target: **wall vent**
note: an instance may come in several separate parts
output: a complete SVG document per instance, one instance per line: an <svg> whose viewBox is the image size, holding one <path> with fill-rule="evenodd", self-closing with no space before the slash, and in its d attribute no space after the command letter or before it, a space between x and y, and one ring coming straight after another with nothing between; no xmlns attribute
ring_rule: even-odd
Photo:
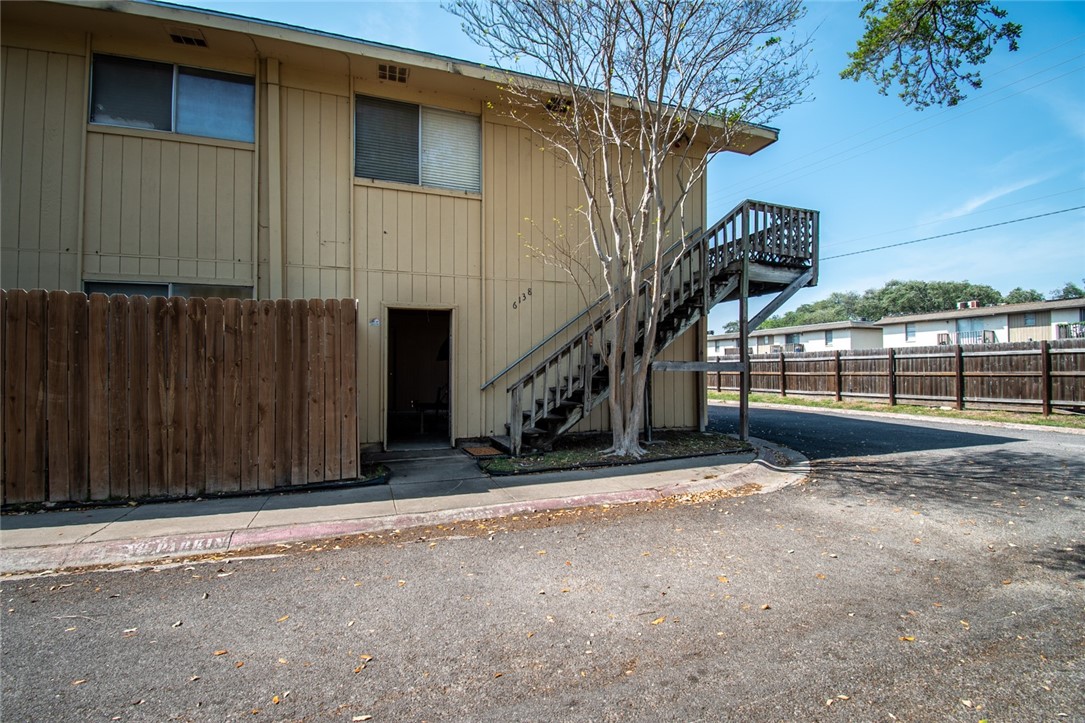
<svg viewBox="0 0 1085 723"><path fill-rule="evenodd" d="M167 32L174 43L188 46L206 48L207 43L200 29L172 26L167 28Z"/></svg>
<svg viewBox="0 0 1085 723"><path fill-rule="evenodd" d="M408 79L409 69L406 67L389 64L378 64L378 79L401 83L406 83Z"/></svg>

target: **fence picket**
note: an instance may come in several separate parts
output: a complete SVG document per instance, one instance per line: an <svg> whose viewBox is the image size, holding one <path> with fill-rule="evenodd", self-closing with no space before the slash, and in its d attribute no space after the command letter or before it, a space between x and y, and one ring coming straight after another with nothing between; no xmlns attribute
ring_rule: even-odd
<svg viewBox="0 0 1085 723"><path fill-rule="evenodd" d="M147 454L148 458L147 475L147 493L150 497L167 495L168 422L166 365L168 300L164 297L153 297L148 300L147 332L149 339L147 362Z"/></svg>
<svg viewBox="0 0 1085 723"><path fill-rule="evenodd" d="M324 304L319 300L313 299L308 301L307 328L308 384L307 411L308 447L306 477L307 482L324 482L324 392L325 388L324 369Z"/></svg>
<svg viewBox="0 0 1085 723"><path fill-rule="evenodd" d="M304 484L307 480L306 474L308 465L308 389L307 378L308 356L308 305L305 300L296 299L291 303L291 321L292 333L290 353L291 425L291 437L290 482L295 485Z"/></svg>
<svg viewBox="0 0 1085 723"><path fill-rule="evenodd" d="M241 432L240 484L242 490L254 490L260 488L260 416L261 364L262 318L259 304L252 300L246 300L242 302L241 321L241 374L242 380L240 420Z"/></svg>
<svg viewBox="0 0 1085 723"><path fill-rule="evenodd" d="M4 464L4 503L25 501L24 463L26 452L25 442L26 404L26 308L27 298L25 293L14 291L6 294L4 325L4 383Z"/></svg>
<svg viewBox="0 0 1085 723"><path fill-rule="evenodd" d="M340 307L341 317L341 342L340 346L342 375L340 406L342 436L340 446L342 453L341 476L345 479L353 479L358 476L359 468L358 420L358 410L357 381L360 373L356 366L357 362L357 315L358 305L356 300L342 302Z"/></svg>
<svg viewBox="0 0 1085 723"><path fill-rule="evenodd" d="M166 396L167 442L168 461L166 487L169 495L186 495L189 431L189 417L187 393L188 330L188 301L180 297L169 298L166 321L167 339L166 372L167 392Z"/></svg>
<svg viewBox="0 0 1085 723"><path fill-rule="evenodd" d="M89 500L89 482L88 478L90 421L89 412L89 337L88 328L89 306L87 295L81 292L69 294L66 302L69 308L68 315L71 334L70 339L68 375L69 415L67 436L70 447L68 456L70 465L68 487L71 500Z"/></svg>
<svg viewBox="0 0 1085 723"><path fill-rule="evenodd" d="M88 324L89 347L88 352L89 384L88 415L89 423L89 495L91 500L103 500L108 498L110 493L109 400L109 384L107 347L109 298L102 294L91 294L88 304L89 319Z"/></svg>
<svg viewBox="0 0 1085 723"><path fill-rule="evenodd" d="M145 296L133 296L128 301L128 317L125 337L128 341L129 364L128 401L128 421L129 457L128 461L129 487L128 497L138 498L147 496L149 492L149 438L151 433L148 422L147 400L150 381L148 362L148 303Z"/></svg>
<svg viewBox="0 0 1085 723"><path fill-rule="evenodd" d="M46 312L47 292L40 290L29 291L27 306L26 345L26 376L25 383L26 405L26 417L25 430L26 438L24 494L29 501L45 495L46 485L45 477L46 463L46 418L45 399L47 344Z"/></svg>
<svg viewBox="0 0 1085 723"><path fill-rule="evenodd" d="M220 484L224 491L239 491L241 487L241 459L244 452L241 431L242 357L241 334L242 305L239 299L226 299L223 305L223 336L221 373L223 381L222 390L222 436Z"/></svg>
<svg viewBox="0 0 1085 723"><path fill-rule="evenodd" d="M49 481L47 498L52 501L66 501L72 499L68 488L70 467L69 454L71 449L66 432L69 427L68 355L71 339L69 309L65 292L49 292L47 304L48 321L47 342L47 403L46 410ZM54 474L53 471L63 470L65 474Z"/></svg>
<svg viewBox="0 0 1085 723"><path fill-rule="evenodd" d="M324 410L323 431L325 459L324 468L325 478L329 480L339 480L341 473L341 429L340 425L341 379L340 323L341 311L339 301L333 299L325 303L324 348Z"/></svg>
<svg viewBox="0 0 1085 723"><path fill-rule="evenodd" d="M188 337L187 341L186 434L186 469L185 492L191 496L202 494L205 490L206 472L206 443L204 432L207 422L205 400L208 394L206 358L207 337L206 332L206 304L204 299L193 298L188 300L186 324Z"/></svg>
<svg viewBox="0 0 1085 723"><path fill-rule="evenodd" d="M204 417L205 463L204 485L207 492L217 493L225 490L222 479L223 466L224 376L223 366L224 344L223 319L224 315L223 300L218 298L207 298L205 302L205 355L207 392L204 397L205 403Z"/></svg>
<svg viewBox="0 0 1085 723"><path fill-rule="evenodd" d="M276 326L274 357L276 361L275 367L274 386L268 392L274 395L275 411L274 433L275 437L274 456L274 486L285 486L291 483L291 461L292 455L294 416L292 412L293 378L290 373L291 365L296 361L292 355L294 326L292 322L292 307L290 301L283 299L275 302Z"/></svg>
<svg viewBox="0 0 1085 723"><path fill-rule="evenodd" d="M278 302L264 301L259 302L260 385L259 390L259 450L260 488L269 489L288 483L289 421L284 401L289 395L286 376L288 369L286 364L276 364L276 359L284 359L283 355L289 348L289 313L289 302L282 300Z"/></svg>

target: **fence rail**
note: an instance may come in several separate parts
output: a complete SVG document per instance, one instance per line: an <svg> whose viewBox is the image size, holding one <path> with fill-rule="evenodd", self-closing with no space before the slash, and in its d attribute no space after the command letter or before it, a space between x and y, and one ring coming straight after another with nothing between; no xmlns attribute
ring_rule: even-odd
<svg viewBox="0 0 1085 723"><path fill-rule="evenodd" d="M821 352L760 354L751 356L751 391L777 394L859 399L934 406L1037 410L1049 415L1053 408L1085 408L1085 340L1067 340L964 346L949 346ZM719 391L739 389L739 372L708 373L708 387Z"/></svg>
<svg viewBox="0 0 1085 723"><path fill-rule="evenodd" d="M254 301L172 298L13 290L0 292L1 381L4 397L0 468L4 504L174 497L261 490L358 477L355 300L300 300Z"/></svg>

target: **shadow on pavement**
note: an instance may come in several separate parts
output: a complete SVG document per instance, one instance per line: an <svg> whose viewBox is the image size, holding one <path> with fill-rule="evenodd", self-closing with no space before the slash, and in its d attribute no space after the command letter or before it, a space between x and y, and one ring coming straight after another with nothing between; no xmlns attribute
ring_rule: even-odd
<svg viewBox="0 0 1085 723"><path fill-rule="evenodd" d="M357 486L308 491L302 488L276 493L261 492L250 495L151 502L133 505L106 506L69 510L49 510L24 514L5 514L0 521L0 526L8 530L18 530L98 524L119 521L190 518L211 516L255 514L269 506L282 507L282 500L289 499L290 507L307 508L337 503L361 502L389 498L388 485L363 483Z"/></svg>
<svg viewBox="0 0 1085 723"><path fill-rule="evenodd" d="M1085 479L1085 459L1054 465L1047 456L1006 449L985 450L966 447L956 459L947 461L945 455L927 457L920 455L884 460L821 460L815 464L814 478L833 482L840 486L842 494L859 496L875 494L904 498L914 497L918 502L933 501L977 512L1004 515L1037 507L1051 508L1057 505L1068 511L1075 511L1082 507L1082 489L1072 481Z"/></svg>
<svg viewBox="0 0 1085 723"><path fill-rule="evenodd" d="M1030 560L1031 563L1040 565L1047 569L1071 574L1076 579L1085 580L1085 543L1079 543L1066 547L1052 548L1043 552L1039 557Z"/></svg>
<svg viewBox="0 0 1085 723"><path fill-rule="evenodd" d="M804 411L764 409L751 409L751 435L794 448L814 460L838 457L872 456L901 453L1001 445L1021 439L1007 435L960 431L946 428ZM738 407L714 407L710 417L710 429L735 434L738 428Z"/></svg>

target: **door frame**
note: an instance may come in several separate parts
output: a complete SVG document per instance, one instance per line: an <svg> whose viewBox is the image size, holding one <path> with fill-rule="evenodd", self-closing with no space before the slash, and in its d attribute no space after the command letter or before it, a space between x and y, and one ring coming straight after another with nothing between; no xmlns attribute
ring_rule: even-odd
<svg viewBox="0 0 1085 723"><path fill-rule="evenodd" d="M381 380L379 394L380 436L380 444L382 451L388 451L388 418L390 374L389 345L390 316L392 311L431 311L448 313L449 363L449 377L448 381L449 411L448 423L449 433L448 444L449 448L455 447L456 431L455 416L457 389L455 382L456 374L456 328L458 307L454 305L438 305L407 302L403 303L381 301Z"/></svg>

